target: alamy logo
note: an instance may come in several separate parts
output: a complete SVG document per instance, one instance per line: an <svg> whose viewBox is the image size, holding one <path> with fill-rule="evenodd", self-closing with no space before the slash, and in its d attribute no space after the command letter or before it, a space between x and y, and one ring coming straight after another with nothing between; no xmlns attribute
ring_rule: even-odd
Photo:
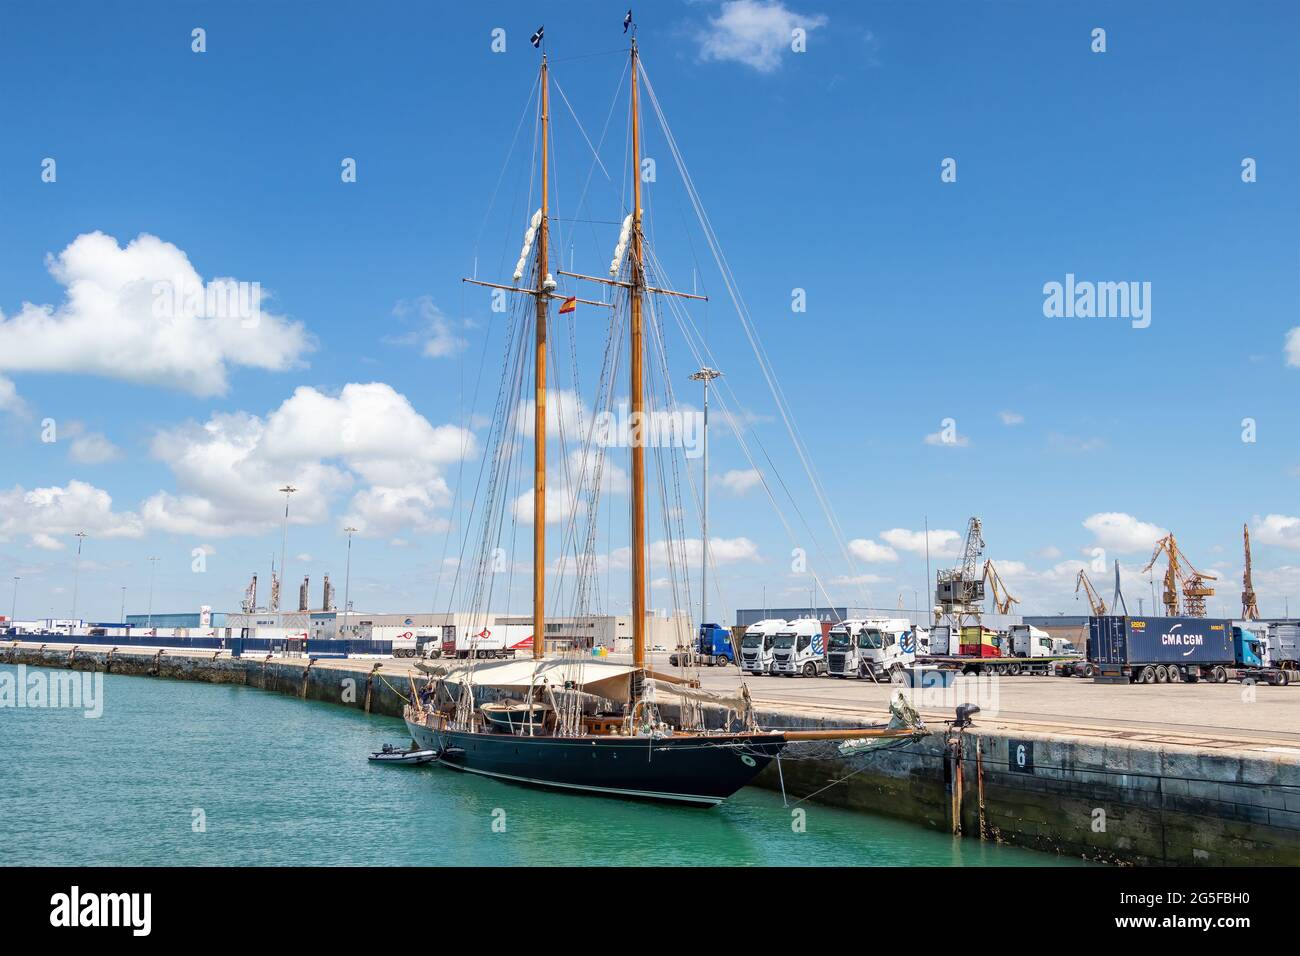
<svg viewBox="0 0 1300 956"><path fill-rule="evenodd" d="M1044 317L1101 318L1129 318L1133 328L1145 329L1151 324L1151 283L1134 281L1108 282L1076 281L1074 273L1066 273L1065 282L1049 281L1043 285L1044 302L1043 311Z"/></svg>
<svg viewBox="0 0 1300 956"><path fill-rule="evenodd" d="M151 931L151 893L81 893L78 886L74 885L69 893L57 893L51 897L50 924L55 927L130 927L136 937L148 936Z"/></svg>
<svg viewBox="0 0 1300 956"><path fill-rule="evenodd" d="M85 718L97 718L103 715L103 674L99 672L58 671L39 669L29 672L26 665L18 665L14 671L0 671L0 708L55 709L81 709Z"/></svg>

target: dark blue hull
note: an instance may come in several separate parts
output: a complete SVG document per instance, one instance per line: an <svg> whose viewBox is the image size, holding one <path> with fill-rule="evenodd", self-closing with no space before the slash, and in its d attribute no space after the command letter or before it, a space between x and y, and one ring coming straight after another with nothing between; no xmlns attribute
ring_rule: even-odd
<svg viewBox="0 0 1300 956"><path fill-rule="evenodd" d="M565 737L524 737L501 734L438 730L407 720L413 739L421 746L441 750L441 764L465 771L528 785L635 799L666 801L701 806L714 806L752 781L786 745L781 734L682 736L659 738L611 736Z"/></svg>

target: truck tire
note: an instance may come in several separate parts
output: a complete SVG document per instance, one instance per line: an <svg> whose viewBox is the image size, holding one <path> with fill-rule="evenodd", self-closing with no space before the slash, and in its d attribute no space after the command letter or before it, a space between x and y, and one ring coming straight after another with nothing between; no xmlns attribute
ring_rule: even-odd
<svg viewBox="0 0 1300 956"><path fill-rule="evenodd" d="M803 666L803 676L809 678L816 677L817 675L816 663L809 661Z"/></svg>
<svg viewBox="0 0 1300 956"><path fill-rule="evenodd" d="M1096 676L1096 670L1093 664L1089 663L1084 666L1083 675L1084 678L1092 678Z"/></svg>
<svg viewBox="0 0 1300 956"><path fill-rule="evenodd" d="M1221 665L1216 665L1212 671L1212 678L1214 683L1226 683L1228 680L1228 675L1226 669Z"/></svg>
<svg viewBox="0 0 1300 956"><path fill-rule="evenodd" d="M1182 679L1182 675L1179 668L1174 665L1170 665L1167 669L1169 683L1179 683Z"/></svg>
<svg viewBox="0 0 1300 956"><path fill-rule="evenodd" d="M1157 664L1154 669L1155 673L1155 683L1160 684L1167 683L1168 679L1168 671L1166 666L1162 664Z"/></svg>
<svg viewBox="0 0 1300 956"><path fill-rule="evenodd" d="M1021 666L1017 663L1012 663L1006 667L1006 673L1011 676L1018 676L1021 672Z"/></svg>
<svg viewBox="0 0 1300 956"><path fill-rule="evenodd" d="M731 661L729 657L725 655L720 655L715 660L716 666L722 667L726 667L730 665Z"/></svg>
<svg viewBox="0 0 1300 956"><path fill-rule="evenodd" d="M1145 684L1152 684L1156 682L1156 669L1151 665L1146 665L1140 670L1139 682Z"/></svg>
<svg viewBox="0 0 1300 956"><path fill-rule="evenodd" d="M1278 672L1278 686L1287 686L1290 680L1288 672L1284 669L1280 669Z"/></svg>

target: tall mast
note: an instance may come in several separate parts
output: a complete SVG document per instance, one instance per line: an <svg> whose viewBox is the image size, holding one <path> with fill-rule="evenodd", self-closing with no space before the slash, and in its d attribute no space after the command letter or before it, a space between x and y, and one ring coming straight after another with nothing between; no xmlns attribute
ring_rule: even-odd
<svg viewBox="0 0 1300 956"><path fill-rule="evenodd" d="M533 592L533 658L542 659L544 651L545 547L546 418L547 323L550 292L555 285L548 272L549 227L548 222L548 131L549 109L548 72L546 57L543 53L540 77L541 197L537 263L535 377L535 440Z"/></svg>
<svg viewBox="0 0 1300 956"><path fill-rule="evenodd" d="M645 667L646 561L645 525L646 519L644 446L646 435L644 416L642 299L645 286L642 229L639 114L638 101L638 52L634 37L631 46L631 111L633 182L633 217L630 241L631 284L629 289L630 303L630 375L630 409L634 432L632 447L632 537L633 576L632 585L633 667Z"/></svg>

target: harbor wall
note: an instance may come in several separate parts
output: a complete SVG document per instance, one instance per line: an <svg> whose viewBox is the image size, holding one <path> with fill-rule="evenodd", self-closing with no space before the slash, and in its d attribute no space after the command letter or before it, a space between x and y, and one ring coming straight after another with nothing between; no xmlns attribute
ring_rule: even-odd
<svg viewBox="0 0 1300 956"><path fill-rule="evenodd" d="M961 835L1106 862L1151 865L1300 865L1300 754L1227 754L1193 747L1052 733L1008 732L983 728L977 725L955 733L939 726L928 736L886 744L845 758L832 743L796 744L757 778L757 785L784 792L791 804L801 800L890 816ZM306 659L257 658L174 652L115 654L112 650L0 646L0 662L248 686L355 708L377 714L400 717L408 684L405 675L384 674L384 662L364 660L310 664ZM761 709L756 716L764 728L819 729L853 726L849 721ZM722 710L705 715L710 724L721 723Z"/></svg>

